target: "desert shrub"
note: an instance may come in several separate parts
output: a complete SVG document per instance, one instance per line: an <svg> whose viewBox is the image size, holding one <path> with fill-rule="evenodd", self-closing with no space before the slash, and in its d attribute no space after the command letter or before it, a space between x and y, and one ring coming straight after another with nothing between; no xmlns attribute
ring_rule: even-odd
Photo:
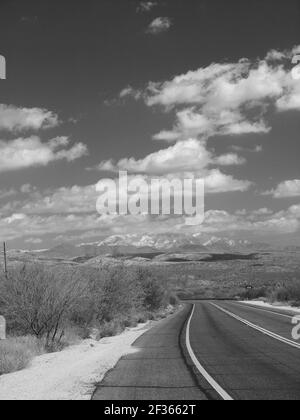
<svg viewBox="0 0 300 420"><path fill-rule="evenodd" d="M241 293L240 294L240 295L242 299L255 300L267 297L268 293L268 290L264 287L258 287L260 288L255 288L247 290Z"/></svg>
<svg viewBox="0 0 300 420"><path fill-rule="evenodd" d="M100 322L109 322L113 320L122 318L125 319L134 314L142 308L144 292L142 287L135 275L124 267L118 267L106 273L100 292L98 295L98 299L96 311L97 311L97 320Z"/></svg>
<svg viewBox="0 0 300 420"><path fill-rule="evenodd" d="M157 280L149 278L147 282L144 285L144 293L145 291L144 304L145 308L148 310L154 311L162 307L163 304L165 300L165 295L163 287L159 284Z"/></svg>
<svg viewBox="0 0 300 420"><path fill-rule="evenodd" d="M288 302L289 300L289 293L287 289L283 287L282 287L272 291L269 296L272 303L273 302Z"/></svg>
<svg viewBox="0 0 300 420"><path fill-rule="evenodd" d="M278 287L270 293L270 299L273 303L274 302L276 301L281 302L300 301L300 281L298 280L292 280L279 287Z"/></svg>
<svg viewBox="0 0 300 420"><path fill-rule="evenodd" d="M87 267L73 268L62 266L50 267L33 264L29 264L14 270L10 271L8 279L0 276L0 312L7 318L8 332L18 335L32 335L43 342L47 351L59 351L67 345L75 343L78 339L90 337L91 333L96 336L92 331L99 330L99 337L115 335L127 328L156 318L156 313L170 303L177 304L177 295L170 296L167 285L163 285L157 274L154 275L148 270L125 266L121 264L113 267L101 267L97 269Z"/></svg>
<svg viewBox="0 0 300 420"><path fill-rule="evenodd" d="M0 374L6 374L24 369L30 362L33 358L45 352L42 342L35 337L29 337L10 338L6 340L0 341Z"/></svg>
<svg viewBox="0 0 300 420"><path fill-rule="evenodd" d="M169 300L170 305L175 306L179 304L179 300L177 296L178 295L176 295L172 293L171 295L170 293Z"/></svg>
<svg viewBox="0 0 300 420"><path fill-rule="evenodd" d="M146 323L149 319L146 313L144 312L142 313L140 313L136 314L134 318L137 324L142 324Z"/></svg>
<svg viewBox="0 0 300 420"><path fill-rule="evenodd" d="M138 280L143 290L143 300L142 304L146 311L155 311L161 308L166 302L166 289L158 279L153 277L152 273L145 269L137 269L137 276Z"/></svg>
<svg viewBox="0 0 300 420"><path fill-rule="evenodd" d="M99 328L99 338L107 337L111 337L120 334L124 329L119 320L110 320L112 321L102 323Z"/></svg>
<svg viewBox="0 0 300 420"><path fill-rule="evenodd" d="M288 291L289 295L289 299L292 300L300 300L300 280L293 280L291 284L287 286Z"/></svg>
<svg viewBox="0 0 300 420"><path fill-rule="evenodd" d="M147 270L130 268L120 264L118 266L102 269L95 272L87 277L84 272L80 274L87 286L87 292L79 305L73 309L70 320L73 324L81 326L84 330L88 330L91 325L100 330L100 337L113 335L114 332L120 332L129 327L135 326L141 322L146 322L149 318L149 313L159 309L166 303L167 305L166 293L160 282L152 277L151 273Z"/></svg>
<svg viewBox="0 0 300 420"><path fill-rule="evenodd" d="M99 314L99 308L103 294L103 284L108 275L108 270L98 269L91 269L88 267L84 267L84 269L77 269L74 275L77 280L84 288L84 292L72 309L70 316L70 323L73 325L80 326L83 330L87 331L91 325L95 323Z"/></svg>
<svg viewBox="0 0 300 420"><path fill-rule="evenodd" d="M8 327L22 334L28 334L33 335L38 338L44 338L47 346L55 345L53 344L62 340L64 333L65 322L73 308L78 302L84 292L81 285L71 277L54 275L54 272L39 265L24 265L21 269L17 269L11 272L8 278L2 279L0 286L0 306L3 314L7 319L8 323Z"/></svg>

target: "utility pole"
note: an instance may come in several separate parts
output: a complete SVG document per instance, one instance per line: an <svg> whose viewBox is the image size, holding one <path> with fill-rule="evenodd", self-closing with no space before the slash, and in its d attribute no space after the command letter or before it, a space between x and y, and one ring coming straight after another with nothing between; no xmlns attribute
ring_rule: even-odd
<svg viewBox="0 0 300 420"><path fill-rule="evenodd" d="M8 277L7 264L7 259L6 248L6 244L4 241L3 245L4 259L4 271L6 279Z"/></svg>

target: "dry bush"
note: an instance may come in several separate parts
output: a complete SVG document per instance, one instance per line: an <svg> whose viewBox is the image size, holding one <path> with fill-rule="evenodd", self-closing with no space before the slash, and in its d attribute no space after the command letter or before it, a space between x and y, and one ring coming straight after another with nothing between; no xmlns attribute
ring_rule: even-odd
<svg viewBox="0 0 300 420"><path fill-rule="evenodd" d="M269 293L267 289L263 287L258 287L260 288L255 288L243 291L238 295L243 299L252 300L256 300L267 297L268 293Z"/></svg>
<svg viewBox="0 0 300 420"><path fill-rule="evenodd" d="M45 350L41 342L35 337L29 337L10 338L6 340L0 341L0 374L6 374L20 370L25 368L30 362L33 358L44 353Z"/></svg>
<svg viewBox="0 0 300 420"><path fill-rule="evenodd" d="M38 338L45 338L47 348L63 339L65 323L70 313L84 293L84 289L81 284L72 277L54 275L54 272L39 265L24 265L21 269L17 269L10 273L7 279L2 279L0 286L0 306L3 314L7 319L9 328L19 333L33 335Z"/></svg>
<svg viewBox="0 0 300 420"><path fill-rule="evenodd" d="M168 293L165 286L163 286L162 282L155 278L149 270L143 269L137 269L137 277L138 281L142 288L143 292L143 300L142 304L143 308L147 311L156 311L163 306L167 304L167 295Z"/></svg>
<svg viewBox="0 0 300 420"><path fill-rule="evenodd" d="M148 270L132 268L120 264L116 267L111 267L99 270L88 277L85 277L85 281L88 285L88 292L85 300L81 301L81 306L76 308L72 314L72 322L86 330L92 326L98 328L100 337L114 335L124 330L125 328L135 326L141 322L145 322L152 317L154 319L153 313L170 302L167 298L168 294L162 285L158 280L153 278L152 274ZM177 302L175 296L172 301Z"/></svg>
<svg viewBox="0 0 300 420"><path fill-rule="evenodd" d="M179 299L177 295L173 293L170 293L169 299L169 303L170 305L175 306L179 305Z"/></svg>
<svg viewBox="0 0 300 420"><path fill-rule="evenodd" d="M102 323L99 328L99 339L106 337L111 337L120 334L124 329L124 325L123 327L119 320L110 320L112 321Z"/></svg>
<svg viewBox="0 0 300 420"><path fill-rule="evenodd" d="M144 292L134 273L122 266L108 271L105 276L101 291L98 296L99 299L97 307L97 319L101 322L108 322L121 317L125 318L135 313L142 308Z"/></svg>
<svg viewBox="0 0 300 420"><path fill-rule="evenodd" d="M63 266L49 267L33 264L24 266L9 273L8 279L0 278L0 311L7 318L8 330L15 335L33 335L44 342L48 351L56 351L62 349L66 344L75 342L77 337L82 338L88 338L94 328L98 328L100 337L114 335L121 332L126 328L134 326L149 319L155 319L155 313L170 303L169 293L159 280L149 270L132 268L122 265L97 269L83 268L76 269ZM171 302L176 303L176 297L172 296Z"/></svg>
<svg viewBox="0 0 300 420"><path fill-rule="evenodd" d="M288 282L272 291L269 297L272 302L294 302L294 305L295 304L300 301L300 281L295 279L293 280Z"/></svg>

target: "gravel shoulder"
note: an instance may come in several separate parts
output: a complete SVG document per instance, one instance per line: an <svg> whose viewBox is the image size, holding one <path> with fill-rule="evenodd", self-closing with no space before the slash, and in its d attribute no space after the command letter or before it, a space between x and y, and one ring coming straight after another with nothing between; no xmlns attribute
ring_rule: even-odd
<svg viewBox="0 0 300 420"><path fill-rule="evenodd" d="M0 377L0 400L90 400L95 388L95 384L100 382L108 371L114 367L122 356L136 352L131 346L137 339L153 326L157 322L150 322L146 324L142 324L135 328L128 329L120 335L115 337L105 338L98 342L93 340L86 340L78 345L70 347L59 353L48 354L36 357L27 369Z"/></svg>

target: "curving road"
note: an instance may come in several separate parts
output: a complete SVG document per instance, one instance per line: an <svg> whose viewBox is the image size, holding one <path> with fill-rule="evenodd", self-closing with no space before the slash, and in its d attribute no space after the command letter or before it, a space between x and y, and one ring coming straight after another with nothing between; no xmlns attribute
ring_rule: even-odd
<svg viewBox="0 0 300 420"><path fill-rule="evenodd" d="M121 359L114 370L108 373L94 394L94 399L103 400L264 400L300 400L300 343L293 340L291 335L293 314L276 310L258 308L235 302L215 302L197 302L187 306L178 314L162 322L139 338L134 345L136 353Z"/></svg>

